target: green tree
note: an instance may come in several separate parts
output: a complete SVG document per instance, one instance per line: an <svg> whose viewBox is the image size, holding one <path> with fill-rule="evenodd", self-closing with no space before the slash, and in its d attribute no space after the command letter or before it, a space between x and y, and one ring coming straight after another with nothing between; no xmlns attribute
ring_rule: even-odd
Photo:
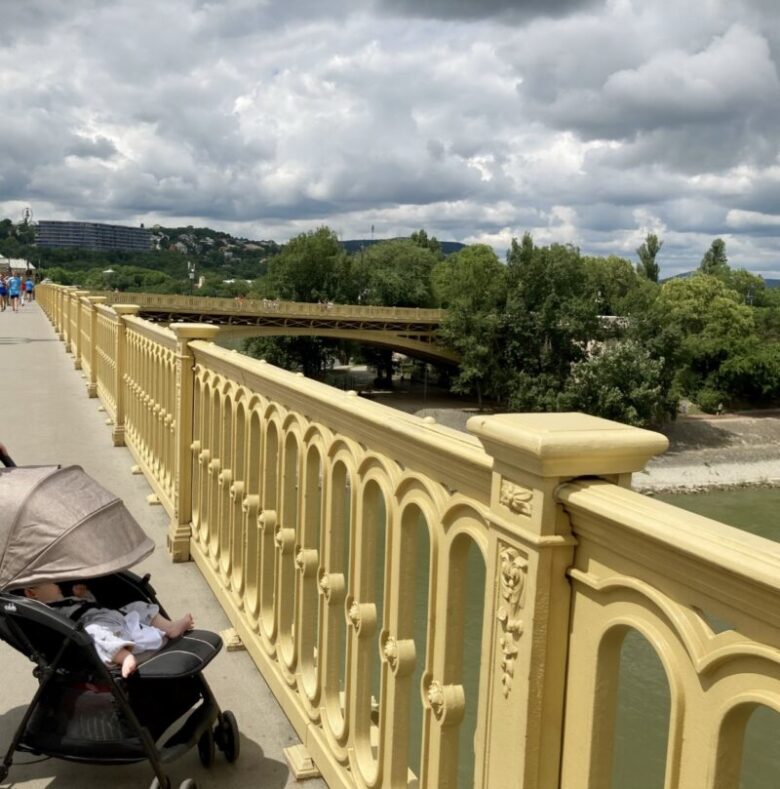
<svg viewBox="0 0 780 789"><path fill-rule="evenodd" d="M499 343L503 309L506 297L505 269L490 248L484 245L467 246L438 264L434 274L434 287L439 301L448 306L447 317L441 328L442 340L461 355L461 362L452 383L453 391L461 393L476 393L481 408L483 394L495 394L498 381L502 378Z"/></svg>
<svg viewBox="0 0 780 789"><path fill-rule="evenodd" d="M636 251L640 261L636 268L638 272L652 282L658 282L660 269L656 259L657 255L664 243L658 239L657 234L648 233L644 241Z"/></svg>
<svg viewBox="0 0 780 789"><path fill-rule="evenodd" d="M582 257L585 276L584 289L596 303L599 314L619 316L625 315L631 300L631 295L640 287L641 281L633 266L628 260L615 256L606 257Z"/></svg>
<svg viewBox="0 0 780 789"><path fill-rule="evenodd" d="M359 285L359 303L384 306L429 307L433 304L432 272L438 258L427 246L419 245L410 240L399 239L380 242L354 255L350 272L345 271L342 276L355 280Z"/></svg>
<svg viewBox="0 0 780 789"><path fill-rule="evenodd" d="M735 395L718 371L729 360L745 353L756 339L754 315L751 308L743 304L739 294L729 289L723 281L713 276L698 274L693 277L668 281L662 286L660 302L665 313L664 320L670 331L677 333L680 339L680 367L676 376L680 392L696 401L702 391L715 392L725 403ZM714 396L710 394L707 399L714 400Z"/></svg>
<svg viewBox="0 0 780 789"><path fill-rule="evenodd" d="M421 229L420 230L411 234L410 240L417 246L427 249L435 254L439 259L443 256L440 243L435 237L429 237L425 230Z"/></svg>
<svg viewBox="0 0 780 789"><path fill-rule="evenodd" d="M652 357L649 351L632 339L611 345L596 347L588 357L572 365L571 373L559 400L559 407L568 410L575 410L637 426L661 423L669 409L661 383L662 373L662 362Z"/></svg>
<svg viewBox="0 0 780 789"><path fill-rule="evenodd" d="M762 406L776 406L780 401L780 342L767 342L755 337L750 339L740 353L733 354L723 362L717 374L717 385L722 391L727 392L731 400L740 403Z"/></svg>
<svg viewBox="0 0 780 789"><path fill-rule="evenodd" d="M498 363L505 372L501 394L512 410L533 411L556 410L559 396L569 378L572 364L585 359L589 342L599 340L603 335L603 325L598 314L598 306L587 287L587 272L578 250L571 246L553 245L549 247L534 247L530 259L523 263L515 285L509 289L506 310L502 318L502 357Z"/></svg>
<svg viewBox="0 0 780 789"><path fill-rule="evenodd" d="M726 281L729 288L739 293L744 303L750 306L763 307L769 303L766 284L762 277L753 274L743 269L729 271Z"/></svg>
<svg viewBox="0 0 780 789"><path fill-rule="evenodd" d="M699 271L704 274L720 277L726 277L729 272L728 259L726 253L726 243L720 238L716 238L712 243L710 247L704 255L700 264Z"/></svg>
<svg viewBox="0 0 780 789"><path fill-rule="evenodd" d="M337 276L346 254L343 250L335 233L327 227L321 227L316 230L301 234L285 245L279 254L270 259L268 266L268 272L263 285L266 295L287 300L306 302L335 299L339 289Z"/></svg>
<svg viewBox="0 0 780 789"><path fill-rule="evenodd" d="M269 363L288 370L301 371L308 377L322 380L330 357L336 355L336 342L324 340L316 337L262 336L246 338L241 345L242 352L252 357L265 360Z"/></svg>
<svg viewBox="0 0 780 789"><path fill-rule="evenodd" d="M510 289L514 288L522 276L522 273L526 267L531 262L534 249L534 245L532 237L528 231L523 234L520 244L516 238L512 238L511 244L507 254L507 284Z"/></svg>

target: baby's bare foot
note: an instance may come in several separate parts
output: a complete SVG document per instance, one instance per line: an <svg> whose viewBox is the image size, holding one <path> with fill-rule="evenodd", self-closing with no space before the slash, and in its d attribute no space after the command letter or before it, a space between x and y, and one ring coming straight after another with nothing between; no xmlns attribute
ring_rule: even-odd
<svg viewBox="0 0 780 789"><path fill-rule="evenodd" d="M137 662L135 656L129 652L122 661L121 668L122 677L127 678L137 670Z"/></svg>
<svg viewBox="0 0 780 789"><path fill-rule="evenodd" d="M192 629L194 626L194 622L192 614L188 613L177 620L171 622L166 631L169 638L176 638L180 636L185 632Z"/></svg>

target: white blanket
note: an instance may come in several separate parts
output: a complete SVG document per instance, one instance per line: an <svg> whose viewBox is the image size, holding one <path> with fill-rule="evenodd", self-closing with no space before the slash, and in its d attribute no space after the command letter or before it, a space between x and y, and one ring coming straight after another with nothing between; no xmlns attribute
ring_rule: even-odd
<svg viewBox="0 0 780 789"><path fill-rule="evenodd" d="M159 606L138 601L131 603L118 610L99 608L87 610L81 617L85 630L92 638L99 656L104 663L111 665L117 652L123 648L130 649L137 657L142 657L143 653L157 651L166 643L166 637L163 631L151 625L151 621L159 614Z"/></svg>

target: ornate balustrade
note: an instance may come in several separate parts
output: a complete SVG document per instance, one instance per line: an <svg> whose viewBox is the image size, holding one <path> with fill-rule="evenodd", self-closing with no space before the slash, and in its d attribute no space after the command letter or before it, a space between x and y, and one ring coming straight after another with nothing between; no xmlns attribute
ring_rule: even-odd
<svg viewBox="0 0 780 789"><path fill-rule="evenodd" d="M746 720L759 705L780 711L780 550L776 545L632 493L629 478L667 445L661 435L578 414L474 416L467 435L390 409L213 345L217 327L183 323L164 330L134 316L132 305L105 306L67 288L41 287L39 300L58 330L71 331L72 302L81 304L82 329L79 353L96 359L96 391L114 421L114 440L127 443L171 518L167 544L174 560L194 559L305 744L289 756L302 772L309 754L333 787L455 786L592 789L611 786L618 674L622 640L629 630L642 633L657 651L667 672L671 699L665 786L737 789Z"/></svg>

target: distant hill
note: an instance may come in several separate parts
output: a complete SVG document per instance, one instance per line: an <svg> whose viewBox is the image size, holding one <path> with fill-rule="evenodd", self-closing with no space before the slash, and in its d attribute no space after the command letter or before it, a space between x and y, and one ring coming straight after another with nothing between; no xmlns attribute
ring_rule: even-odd
<svg viewBox="0 0 780 789"><path fill-rule="evenodd" d="M397 239L360 239L341 241L341 245L347 252L352 253L358 252L363 249L386 240L408 240L408 238L404 239L401 238ZM464 248L466 245L460 242L448 241L439 241L440 247L443 253L447 255L457 252Z"/></svg>

